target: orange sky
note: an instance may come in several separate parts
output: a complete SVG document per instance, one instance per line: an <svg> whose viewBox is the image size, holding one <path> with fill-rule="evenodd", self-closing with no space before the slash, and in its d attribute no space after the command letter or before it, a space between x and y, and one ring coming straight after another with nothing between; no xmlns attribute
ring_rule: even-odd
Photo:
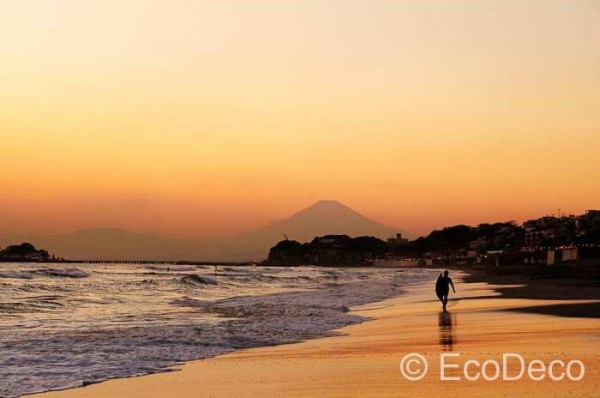
<svg viewBox="0 0 600 398"><path fill-rule="evenodd" d="M600 206L600 2L592 0L404 1L365 0L147 1L26 0L0 3L0 231L59 232L106 225L178 236L222 235L251 229L288 215L320 199L336 199L381 222L419 234L444 225L537 217L561 209L572 214Z"/></svg>

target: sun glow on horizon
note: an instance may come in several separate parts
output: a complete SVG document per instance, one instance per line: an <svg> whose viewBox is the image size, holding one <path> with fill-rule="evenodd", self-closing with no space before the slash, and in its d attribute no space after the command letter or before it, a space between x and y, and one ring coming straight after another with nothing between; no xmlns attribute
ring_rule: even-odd
<svg viewBox="0 0 600 398"><path fill-rule="evenodd" d="M0 231L57 232L96 226L117 226L133 230L152 230L174 236L220 235L243 231L286 216L322 198L334 198L383 223L418 234L449 224L517 220L540 216L560 208L572 214L600 205L600 111L600 5L590 1L388 1L382 0L310 1L95 1L38 1L4 2L0 7L0 122L3 154L0 163Z"/></svg>

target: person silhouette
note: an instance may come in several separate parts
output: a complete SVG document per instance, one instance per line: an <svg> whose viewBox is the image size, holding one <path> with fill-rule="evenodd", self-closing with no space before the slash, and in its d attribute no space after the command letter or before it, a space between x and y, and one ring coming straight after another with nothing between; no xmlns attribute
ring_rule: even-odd
<svg viewBox="0 0 600 398"><path fill-rule="evenodd" d="M449 290L450 286L452 286L453 293L457 293L456 292L452 279L448 276L450 271L446 270L443 274L440 274L436 282L436 294L438 298L442 303L443 309L444 314L447 312L446 307L448 302Z"/></svg>

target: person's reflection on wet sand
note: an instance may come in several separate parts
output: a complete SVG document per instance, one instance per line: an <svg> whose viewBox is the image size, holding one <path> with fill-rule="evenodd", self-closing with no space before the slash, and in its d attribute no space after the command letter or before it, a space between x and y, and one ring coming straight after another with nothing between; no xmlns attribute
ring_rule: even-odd
<svg viewBox="0 0 600 398"><path fill-rule="evenodd" d="M445 312L440 312L438 320L439 318L440 345L444 351L453 351L453 345L457 343L453 332L453 328L456 324L456 315L451 313Z"/></svg>

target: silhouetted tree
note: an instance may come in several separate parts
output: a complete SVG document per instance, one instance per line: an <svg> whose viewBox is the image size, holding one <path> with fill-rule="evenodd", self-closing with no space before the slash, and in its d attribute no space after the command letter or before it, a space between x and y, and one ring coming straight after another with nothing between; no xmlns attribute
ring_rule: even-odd
<svg viewBox="0 0 600 398"><path fill-rule="evenodd" d="M48 252L45 250L37 250L32 244L28 243L23 243L19 245L11 245L0 251L0 259L5 260L30 261L47 261L50 257Z"/></svg>
<svg viewBox="0 0 600 398"><path fill-rule="evenodd" d="M268 261L273 264L290 265L299 265L305 262L305 254L306 254L304 245L294 240L283 240L278 243L272 248L270 249Z"/></svg>
<svg viewBox="0 0 600 398"><path fill-rule="evenodd" d="M371 257L380 257L386 254L389 249L388 244L384 241L375 237L369 236L363 236L353 239L353 245L357 250L361 252L370 254Z"/></svg>

